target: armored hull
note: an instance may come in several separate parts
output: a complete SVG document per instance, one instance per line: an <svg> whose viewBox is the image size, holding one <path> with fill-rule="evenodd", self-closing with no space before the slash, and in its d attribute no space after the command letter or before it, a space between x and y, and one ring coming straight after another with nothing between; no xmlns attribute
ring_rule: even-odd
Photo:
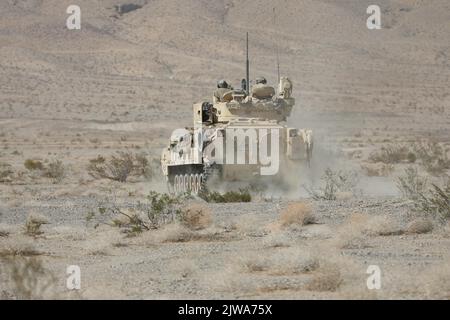
<svg viewBox="0 0 450 320"><path fill-rule="evenodd" d="M281 182L289 175L292 179L293 168L311 161L313 146L312 130L286 127L285 123L295 104L295 100L291 97L292 83L288 78L281 78L277 93L272 87L259 85L251 91L237 90L222 91L221 95L214 94L213 103L204 102L193 105L193 126L189 128L177 129L173 131L169 145L163 150L161 159L162 171L166 178L170 191L177 193L189 192L197 193L207 189L212 177L215 177L216 182L231 181L251 182L258 181L270 182L276 180Z"/></svg>

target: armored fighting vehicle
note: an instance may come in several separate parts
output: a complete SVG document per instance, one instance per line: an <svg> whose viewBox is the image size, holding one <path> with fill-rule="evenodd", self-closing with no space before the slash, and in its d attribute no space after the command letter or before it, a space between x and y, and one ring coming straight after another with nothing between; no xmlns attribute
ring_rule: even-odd
<svg viewBox="0 0 450 320"><path fill-rule="evenodd" d="M247 78L242 80L240 89L234 89L225 81L218 81L218 87L214 93L212 101L204 101L193 105L193 126L189 128L177 129L172 133L169 145L163 150L161 158L162 170L167 179L169 191L176 193L190 192L196 194L210 187L212 176L216 182L234 181L270 183L277 182L298 177L300 168L305 168L310 163L313 149L312 130L287 127L286 122L295 104L295 100L292 96L293 83L286 77L279 77L278 90L268 85L266 79L258 78L250 87L249 74L248 45L247 39Z"/></svg>

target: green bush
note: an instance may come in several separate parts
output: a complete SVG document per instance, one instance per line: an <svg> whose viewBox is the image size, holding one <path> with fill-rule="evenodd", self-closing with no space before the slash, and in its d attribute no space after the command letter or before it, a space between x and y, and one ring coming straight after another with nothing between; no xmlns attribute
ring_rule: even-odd
<svg viewBox="0 0 450 320"><path fill-rule="evenodd" d="M232 203L247 202L251 202L252 198L250 193L248 189L240 189L237 191L229 191L222 194L218 192L212 192L208 191L200 193L200 197L204 200L210 203Z"/></svg>
<svg viewBox="0 0 450 320"><path fill-rule="evenodd" d="M31 171L36 170L43 170L44 168L44 167L43 163L39 160L27 159L24 163L25 168Z"/></svg>

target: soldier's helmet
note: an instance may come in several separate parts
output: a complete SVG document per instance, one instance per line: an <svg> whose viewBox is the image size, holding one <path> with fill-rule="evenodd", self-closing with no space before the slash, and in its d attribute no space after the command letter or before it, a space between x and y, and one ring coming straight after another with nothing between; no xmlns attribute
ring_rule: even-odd
<svg viewBox="0 0 450 320"><path fill-rule="evenodd" d="M217 84L217 87L220 88L227 88L229 87L228 83L225 80L221 79L223 80L219 80Z"/></svg>
<svg viewBox="0 0 450 320"><path fill-rule="evenodd" d="M267 84L267 82L266 78L262 77L258 77L256 80L256 84Z"/></svg>

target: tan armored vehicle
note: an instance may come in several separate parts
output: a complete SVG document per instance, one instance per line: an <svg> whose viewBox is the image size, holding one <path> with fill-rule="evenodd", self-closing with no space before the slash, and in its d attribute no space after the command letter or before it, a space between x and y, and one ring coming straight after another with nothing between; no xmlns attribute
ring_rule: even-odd
<svg viewBox="0 0 450 320"><path fill-rule="evenodd" d="M235 91L224 81L219 81L218 86L213 95L213 102L202 102L193 105L193 127L175 130L171 137L169 146L163 150L161 160L163 173L166 177L170 191L177 193L190 192L194 194L206 189L212 175L220 182L228 181L259 182L273 183L275 181L282 183L285 179L297 179L302 164L309 164L313 148L312 131L307 129L289 128L284 124L290 115L295 103L292 93L293 85L289 78L281 77L277 89L268 85L264 78L259 78L251 88L248 76L248 58L247 61L247 79L242 80L241 89Z"/></svg>

